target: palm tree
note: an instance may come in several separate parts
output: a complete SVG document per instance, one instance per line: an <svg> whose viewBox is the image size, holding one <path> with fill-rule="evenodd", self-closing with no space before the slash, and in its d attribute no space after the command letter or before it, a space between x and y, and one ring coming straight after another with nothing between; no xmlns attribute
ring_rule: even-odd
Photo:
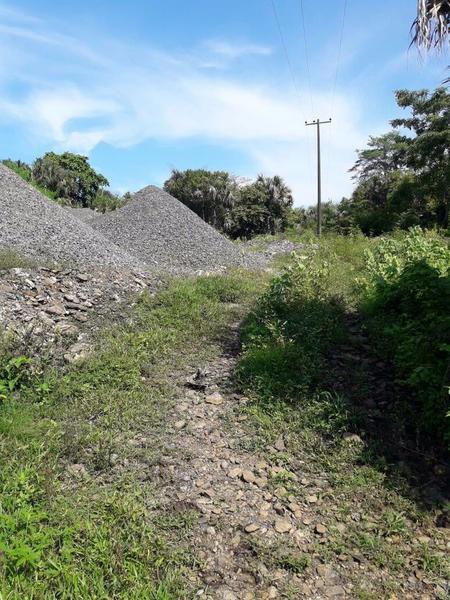
<svg viewBox="0 0 450 600"><path fill-rule="evenodd" d="M445 46L447 40L450 34L450 0L417 0L417 15L411 28L413 38L411 42L418 47L428 50L434 47L441 49Z"/></svg>

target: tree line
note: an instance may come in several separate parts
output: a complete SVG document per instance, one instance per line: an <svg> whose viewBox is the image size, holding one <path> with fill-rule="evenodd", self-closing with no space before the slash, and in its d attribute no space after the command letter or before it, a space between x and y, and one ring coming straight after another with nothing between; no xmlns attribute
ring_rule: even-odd
<svg viewBox="0 0 450 600"><path fill-rule="evenodd" d="M409 115L403 118L396 118L391 121L392 129L381 136L371 136L365 149L357 151L357 160L351 170L357 185L351 195L336 205L328 203L324 206L324 226L344 233L358 228L366 235L378 235L398 229L407 229L416 225L426 228L449 229L450 193L450 95L444 87L440 87L432 92L425 90L412 91L398 90L395 95L398 106L409 111Z"/></svg>
<svg viewBox="0 0 450 600"><path fill-rule="evenodd" d="M323 229L345 234L357 231L373 236L418 225L424 228L448 229L450 206L450 94L443 86L433 91L423 90L414 91L398 90L395 95L398 106L408 111L407 116L391 120L392 129L383 135L370 137L366 148L357 150L357 159L351 170L356 183L353 194L337 203L327 202L323 203ZM247 239L259 234L277 234L291 227L308 228L313 226L316 219L316 207L294 208L292 191L280 176L267 177L261 174L252 183L225 171L210 171L203 169L188 169L184 171L174 169L163 188L187 206L208 223L229 237ZM121 197L106 189L109 183L105 176L93 169L87 157L67 152L60 154L49 152L29 165L20 161L5 160L4 163L51 198L73 206L93 208L102 212L120 207L132 196L128 193Z"/></svg>
<svg viewBox="0 0 450 600"><path fill-rule="evenodd" d="M181 171L174 169L170 178L164 183L164 189L187 206L203 219L217 229L233 238L249 238L259 234L274 234L284 231L289 223L293 202L292 192L280 176L268 177L259 174L254 182L245 181L224 171L213 172L202 169Z"/></svg>

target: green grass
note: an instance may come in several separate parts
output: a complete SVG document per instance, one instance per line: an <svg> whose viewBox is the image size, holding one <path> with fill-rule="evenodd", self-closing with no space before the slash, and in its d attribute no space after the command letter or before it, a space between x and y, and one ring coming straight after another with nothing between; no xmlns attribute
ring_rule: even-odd
<svg viewBox="0 0 450 600"><path fill-rule="evenodd" d="M4 398L0 408L0 596L6 599L75 598L145 598L163 600L189 597L190 592L186 573L196 565L196 559L189 548L190 532L195 525L196 515L189 512L174 516L158 509L158 493L147 477L141 477L163 454L167 411L175 400L176 380L168 374L187 372L219 353L224 332L231 321L239 317L238 303L245 304L252 299L263 282L237 273L226 277L213 277L176 281L157 296L142 295L134 310L131 323L120 325L102 334L89 359L64 371L44 369L35 362L23 365L24 377ZM4 368L11 359L4 349L0 360ZM129 445L136 436L145 436L145 444Z"/></svg>
<svg viewBox="0 0 450 600"><path fill-rule="evenodd" d="M16 267L23 268L27 268L32 267L34 263L29 259L24 258L17 253L11 250L4 249L0 249L0 272L4 270L8 270Z"/></svg>
<svg viewBox="0 0 450 600"><path fill-rule="evenodd" d="M350 397L333 389L333 377L337 374L329 371L329 360L341 343L348 343L348 335L345 330L347 315L358 309L361 298L361 279L365 274L365 252L379 242L361 237L342 237L329 235L322 238L319 248L302 251L307 258L291 258L281 274L275 278L246 320L242 332L243 352L238 363L236 375L238 385L251 401L245 410L251 418L246 421L254 440L252 449L264 452L282 434L286 447L285 451L275 455L268 454L270 461L289 469L301 462L300 476L313 480L317 475L326 476L328 484L321 506L321 516L331 533L324 543L314 545L313 553L326 562L357 550L372 569L379 569L390 574L385 583L386 589L395 589L403 577L408 578L412 564L427 571L432 580L441 581L449 576L448 564L440 554L445 546L444 538L433 525L433 511L425 509L418 503L401 470L387 464L381 439L373 438L365 425L365 413L353 400L367 395L367 371L348 373ZM426 552L413 542L423 531L429 531L428 535L433 538L434 552ZM292 486L289 492L303 502L309 492L307 487ZM359 432L361 443L347 443L343 435L348 432ZM338 523L347 525L343 532L335 528ZM351 519L356 513L359 519L356 525Z"/></svg>

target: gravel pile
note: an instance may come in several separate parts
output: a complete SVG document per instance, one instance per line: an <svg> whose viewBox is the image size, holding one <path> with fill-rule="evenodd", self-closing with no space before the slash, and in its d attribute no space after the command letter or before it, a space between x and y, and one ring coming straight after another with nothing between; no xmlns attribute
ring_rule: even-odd
<svg viewBox="0 0 450 600"><path fill-rule="evenodd" d="M118 270L134 270L141 271L146 268L140 261L126 252L58 205L44 197L41 193L24 181L10 169L0 163L0 249L12 250L23 256L40 262L61 264L80 265L84 268L106 267Z"/></svg>
<svg viewBox="0 0 450 600"><path fill-rule="evenodd" d="M88 223L99 214L98 212L89 208L77 208L68 206L63 208L73 216L86 223Z"/></svg>
<svg viewBox="0 0 450 600"><path fill-rule="evenodd" d="M216 270L230 266L238 266L246 264L247 260L238 248L175 198L155 186L148 186L135 194L132 200L120 209L95 217L90 224L94 228L129 252L135 255L155 269L174 273L204 270Z"/></svg>

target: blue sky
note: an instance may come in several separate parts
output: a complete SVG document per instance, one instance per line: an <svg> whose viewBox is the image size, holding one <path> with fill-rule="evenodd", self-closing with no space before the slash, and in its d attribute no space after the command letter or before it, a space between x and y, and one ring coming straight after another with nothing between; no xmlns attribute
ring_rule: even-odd
<svg viewBox="0 0 450 600"><path fill-rule="evenodd" d="M392 95L395 88L435 88L444 78L448 57L432 56L421 60L415 49L408 50L410 25L414 17L416 0L348 0L342 31L344 0L303 0L305 38L299 0L274 0L292 69L288 65L270 0L58 0L18 0L0 3L0 156L31 161L48 150L80 152L89 155L92 164L109 178L113 191L133 191L151 183L161 186L173 167L223 169L250 179L260 172L282 175L294 191L297 206L315 202L316 173L314 128L304 126L305 119L333 117L333 124L322 127L323 151L323 197L336 200L353 189L348 170L355 160L355 148L363 148L369 134L380 134L388 128L388 121L399 113Z"/></svg>

